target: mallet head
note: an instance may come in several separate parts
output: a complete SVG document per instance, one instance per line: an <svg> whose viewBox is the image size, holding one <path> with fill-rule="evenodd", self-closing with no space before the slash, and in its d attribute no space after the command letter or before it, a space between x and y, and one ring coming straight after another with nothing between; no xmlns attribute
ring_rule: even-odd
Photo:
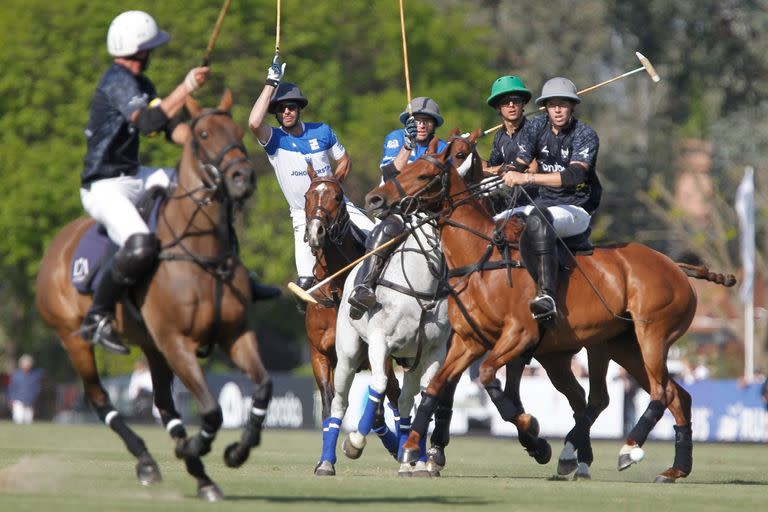
<svg viewBox="0 0 768 512"><path fill-rule="evenodd" d="M636 52L636 56L640 61L643 67L650 76L654 82L660 82L660 77L656 71L653 66L647 58L639 52Z"/></svg>

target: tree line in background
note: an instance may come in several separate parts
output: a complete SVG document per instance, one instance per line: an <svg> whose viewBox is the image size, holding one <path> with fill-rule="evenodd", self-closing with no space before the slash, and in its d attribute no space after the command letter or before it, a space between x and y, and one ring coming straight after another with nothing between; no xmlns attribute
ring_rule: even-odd
<svg viewBox="0 0 768 512"><path fill-rule="evenodd" d="M728 0L554 0L545 3L504 0L405 1L405 13L412 95L433 97L447 120L438 136L457 126L463 131L499 124L495 112L484 103L493 81L502 74L520 75L536 97L545 79L566 75L582 89L640 66L633 54L639 50L653 62L663 81L654 85L643 72L585 95L576 114L594 127L602 137L598 170L604 189L603 204L592 229L595 242L638 240L675 257L688 252L705 257L713 269L734 272L739 268L736 219L731 207L745 164L756 167L758 268L764 268L767 205L764 155L768 154L768 40L763 35L768 19L764 0ZM105 46L107 26L115 16L126 9L146 9L172 37L170 44L155 52L148 72L161 94L169 92L201 60L221 4L213 0L163 1L5 0L0 7L0 65L0 192L0 348L7 359L23 350L35 353L41 366L62 377L70 370L51 331L41 323L34 305L34 280L43 250L61 226L83 213L78 192L90 99L98 79L110 62ZM406 104L398 1L334 0L322 2L282 1L281 56L287 63L285 80L298 83L310 101L303 119L330 123L352 157L352 170L346 189L357 204L380 179L378 168L384 134L399 126L398 116ZM235 0L229 10L212 59L213 80L197 95L202 104L214 104L225 86L235 95L234 118L245 127L274 51L276 0ZM253 136L245 139L260 170L258 190L239 220L242 259L267 282L283 284L294 277L292 230L285 203L266 157ZM716 226L690 222L670 195L675 183L679 140L696 139L710 143ZM302 362L303 324L288 298L253 309L268 368L288 369ZM181 151L162 141L142 140L142 159L153 165L174 165ZM102 356L102 364L116 372L127 371L131 362ZM480 154L487 157L491 137L480 143Z"/></svg>

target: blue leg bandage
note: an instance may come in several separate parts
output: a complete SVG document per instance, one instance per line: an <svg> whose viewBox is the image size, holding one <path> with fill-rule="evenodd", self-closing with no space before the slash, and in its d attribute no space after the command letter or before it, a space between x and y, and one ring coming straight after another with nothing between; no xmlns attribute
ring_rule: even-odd
<svg viewBox="0 0 768 512"><path fill-rule="evenodd" d="M338 438L340 431L341 420L339 418L329 417L323 423L323 443L321 457L321 461L328 461L335 464L336 460L336 447Z"/></svg>

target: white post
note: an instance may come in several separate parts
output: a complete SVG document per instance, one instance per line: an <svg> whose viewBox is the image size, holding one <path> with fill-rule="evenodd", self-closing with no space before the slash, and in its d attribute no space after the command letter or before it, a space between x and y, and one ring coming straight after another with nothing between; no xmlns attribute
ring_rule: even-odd
<svg viewBox="0 0 768 512"><path fill-rule="evenodd" d="M754 333L755 329L754 322L754 300L751 300L745 304L744 311L744 378L746 383L751 383L754 377Z"/></svg>

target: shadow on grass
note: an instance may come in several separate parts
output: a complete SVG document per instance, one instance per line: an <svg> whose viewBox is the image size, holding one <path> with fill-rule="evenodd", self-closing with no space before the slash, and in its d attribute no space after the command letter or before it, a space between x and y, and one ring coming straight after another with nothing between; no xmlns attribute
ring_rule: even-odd
<svg viewBox="0 0 768 512"><path fill-rule="evenodd" d="M434 505L467 506L484 506L501 503L497 500L480 500L473 497L453 496L455 497L435 496L403 497L382 496L376 497L369 497L361 496L357 497L303 496L257 495L227 495L226 501L244 501L263 500L278 503L330 503L342 505L357 504L385 504L389 506L408 505L419 503Z"/></svg>

